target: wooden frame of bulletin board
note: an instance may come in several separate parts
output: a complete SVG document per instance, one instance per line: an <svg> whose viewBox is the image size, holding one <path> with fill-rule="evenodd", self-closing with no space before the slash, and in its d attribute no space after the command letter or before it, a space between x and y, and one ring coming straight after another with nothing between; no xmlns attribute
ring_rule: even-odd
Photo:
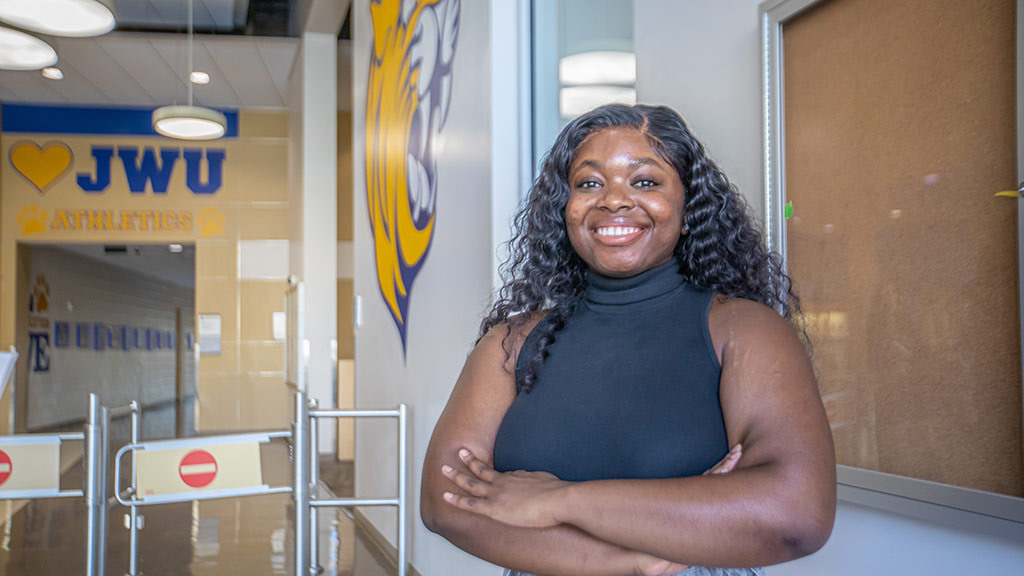
<svg viewBox="0 0 1024 576"><path fill-rule="evenodd" d="M839 495L841 500L1000 537L1024 542L1024 498L882 472L866 468L840 465L838 469ZM763 174L765 190L765 220L768 245L786 258L787 248L786 146L784 96L786 66L783 61L784 27L825 2L844 2L857 0L767 0L760 5L762 68L763 130ZM1016 0L1016 174L1021 198L1017 200L1016 212L1017 270L1019 310L1024 311L1024 31L1024 0ZM826 69L829 75L821 78L821 86L843 82L843 71ZM1015 399L1024 397L1024 391L1013 391ZM951 2L965 2L970 5L969 0L947 0ZM1017 407L1024 415L1024 402ZM894 218L898 218L900 210L893 210ZM795 109L788 112L795 115L801 111ZM1024 347L1024 334L1018 339ZM1017 373L1024 373L1022 362Z"/></svg>

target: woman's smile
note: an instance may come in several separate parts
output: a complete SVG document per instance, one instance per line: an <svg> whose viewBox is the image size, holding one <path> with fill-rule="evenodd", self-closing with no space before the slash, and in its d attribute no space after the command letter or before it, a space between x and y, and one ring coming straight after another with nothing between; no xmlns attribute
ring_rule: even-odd
<svg viewBox="0 0 1024 576"><path fill-rule="evenodd" d="M601 242L610 245L621 245L629 242L637 238L643 230L643 228L634 226L611 225L598 227L594 230Z"/></svg>

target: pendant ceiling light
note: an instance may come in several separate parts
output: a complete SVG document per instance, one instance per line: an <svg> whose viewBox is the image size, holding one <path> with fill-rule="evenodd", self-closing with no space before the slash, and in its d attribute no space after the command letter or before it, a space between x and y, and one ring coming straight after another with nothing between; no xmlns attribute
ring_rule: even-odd
<svg viewBox="0 0 1024 576"><path fill-rule="evenodd" d="M38 70L55 64L58 60L57 53L51 45L40 37L28 32L11 28L0 26L0 69L9 70Z"/></svg>
<svg viewBox="0 0 1024 576"><path fill-rule="evenodd" d="M0 21L25 29L47 34L75 37L85 37L101 35L111 31L115 25L115 12L112 0L0 0Z"/></svg>
<svg viewBox="0 0 1024 576"><path fill-rule="evenodd" d="M212 109L193 105L193 83L188 81L188 104L184 106L180 105L164 106L153 111L152 118L153 129L162 135L172 138L188 140L210 140L219 138L224 135L227 125L226 117L221 113ZM188 0L188 48L189 70L194 70L193 39L193 0Z"/></svg>

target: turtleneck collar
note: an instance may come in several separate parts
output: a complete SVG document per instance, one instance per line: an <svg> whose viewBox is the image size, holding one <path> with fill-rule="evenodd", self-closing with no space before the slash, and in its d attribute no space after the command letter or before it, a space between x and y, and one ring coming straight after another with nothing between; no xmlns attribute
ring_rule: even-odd
<svg viewBox="0 0 1024 576"><path fill-rule="evenodd" d="M671 292L684 283L684 278L679 273L679 263L674 257L668 262L629 278L614 278L603 276L592 271L587 271L587 281L586 300L591 303L603 305L622 305L645 301Z"/></svg>

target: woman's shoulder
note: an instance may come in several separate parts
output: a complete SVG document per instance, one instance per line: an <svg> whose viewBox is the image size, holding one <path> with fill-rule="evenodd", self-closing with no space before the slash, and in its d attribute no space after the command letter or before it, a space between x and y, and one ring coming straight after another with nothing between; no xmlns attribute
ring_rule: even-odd
<svg viewBox="0 0 1024 576"><path fill-rule="evenodd" d="M764 346L788 346L788 340L797 336L787 320L774 309L754 300L717 294L713 296L708 318L709 328L717 356L722 359L724 350L729 347Z"/></svg>

